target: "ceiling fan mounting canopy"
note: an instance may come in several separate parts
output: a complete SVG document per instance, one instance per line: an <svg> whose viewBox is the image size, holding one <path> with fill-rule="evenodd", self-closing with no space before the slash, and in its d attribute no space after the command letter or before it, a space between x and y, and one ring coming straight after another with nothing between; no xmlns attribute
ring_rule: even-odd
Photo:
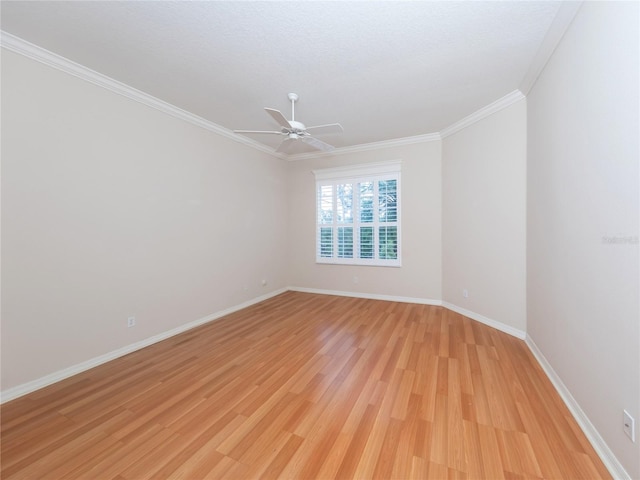
<svg viewBox="0 0 640 480"><path fill-rule="evenodd" d="M278 152L287 152L292 145L296 140L300 140L316 149L324 151L330 151L335 148L329 144L317 139L312 135L319 135L338 134L343 133L343 127L338 123L307 127L301 122L295 120L295 103L300 97L295 93L289 93L288 97L291 102L292 111L291 116L291 120L287 120L281 112L277 110L265 107L265 111L281 126L281 131L234 130L235 133L250 134L277 134L285 137L280 145L276 150Z"/></svg>

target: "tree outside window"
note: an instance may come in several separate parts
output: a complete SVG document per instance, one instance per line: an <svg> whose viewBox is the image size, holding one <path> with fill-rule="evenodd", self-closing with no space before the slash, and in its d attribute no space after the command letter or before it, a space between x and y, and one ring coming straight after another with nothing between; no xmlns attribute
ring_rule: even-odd
<svg viewBox="0 0 640 480"><path fill-rule="evenodd" d="M400 266L399 169L386 174L343 178L317 179L317 236L316 259L318 263L337 263L394 266Z"/></svg>

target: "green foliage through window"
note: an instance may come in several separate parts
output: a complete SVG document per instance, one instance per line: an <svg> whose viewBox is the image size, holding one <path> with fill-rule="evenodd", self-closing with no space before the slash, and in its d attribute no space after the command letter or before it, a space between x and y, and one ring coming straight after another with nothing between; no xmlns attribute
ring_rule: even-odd
<svg viewBox="0 0 640 480"><path fill-rule="evenodd" d="M322 227L320 230L320 256L326 258L331 258L333 255L333 229L330 227Z"/></svg>
<svg viewBox="0 0 640 480"><path fill-rule="evenodd" d="M323 263L340 263L400 266L399 162L388 162L383 165L391 165L387 174L348 178L340 178L339 174L326 180L317 179L317 261ZM345 169L339 168L335 170L342 174ZM380 164L373 164L375 172Z"/></svg>
<svg viewBox="0 0 640 480"><path fill-rule="evenodd" d="M338 250L337 254L338 258L353 258L353 227L338 227Z"/></svg>
<svg viewBox="0 0 640 480"><path fill-rule="evenodd" d="M397 259L397 227L382 227L382 225L379 229L379 259Z"/></svg>
<svg viewBox="0 0 640 480"><path fill-rule="evenodd" d="M360 227L360 258L367 259L374 259L374 227Z"/></svg>

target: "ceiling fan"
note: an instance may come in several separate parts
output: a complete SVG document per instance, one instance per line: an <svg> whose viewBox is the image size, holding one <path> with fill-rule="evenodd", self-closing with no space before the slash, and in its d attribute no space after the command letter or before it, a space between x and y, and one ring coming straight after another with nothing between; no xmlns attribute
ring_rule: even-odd
<svg viewBox="0 0 640 480"><path fill-rule="evenodd" d="M333 146L314 137L316 135L339 134L344 132L342 126L338 123L307 127L302 123L295 120L295 103L299 98L297 94L289 92L288 97L291 102L292 113L291 120L287 120L281 112L277 110L269 108L265 108L266 112L282 127L280 131L233 130L235 133L248 134L277 134L285 137L276 150L278 152L288 152L290 148L297 140L301 140L305 143L319 150L326 151L334 150Z"/></svg>

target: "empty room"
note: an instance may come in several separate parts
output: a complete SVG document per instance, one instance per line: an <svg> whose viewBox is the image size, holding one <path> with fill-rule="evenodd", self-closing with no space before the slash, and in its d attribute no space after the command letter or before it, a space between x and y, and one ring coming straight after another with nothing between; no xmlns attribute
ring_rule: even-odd
<svg viewBox="0 0 640 480"><path fill-rule="evenodd" d="M640 479L640 2L502 1L0 1L1 42L1 177L0 470L2 479L492 479Z"/></svg>

